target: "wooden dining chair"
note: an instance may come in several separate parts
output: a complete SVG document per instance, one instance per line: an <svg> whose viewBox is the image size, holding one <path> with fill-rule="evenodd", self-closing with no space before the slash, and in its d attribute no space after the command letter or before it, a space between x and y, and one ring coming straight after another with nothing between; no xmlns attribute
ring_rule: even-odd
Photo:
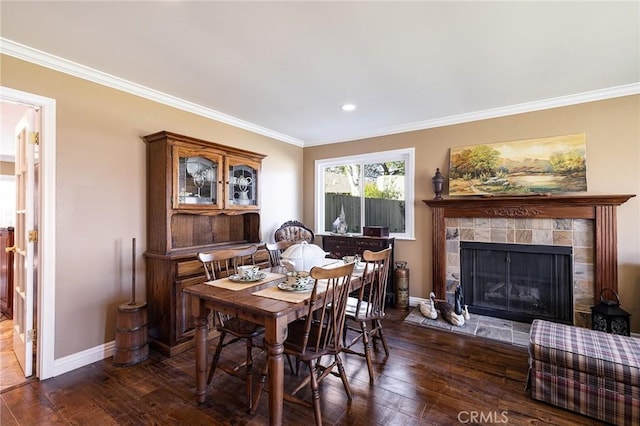
<svg viewBox="0 0 640 426"><path fill-rule="evenodd" d="M265 246L269 253L270 263L271 267L281 266L281 254L289 247L297 243L293 241L288 241L282 240L284 241L278 241L274 243L266 243Z"/></svg>
<svg viewBox="0 0 640 426"><path fill-rule="evenodd" d="M246 357L244 362L231 368L220 366L222 370L229 374L242 378L246 381L246 393L249 410L252 408L253 396L253 360L254 338L264 333L264 328L248 321L218 312L214 312L216 328L220 334L209 372L207 383L211 383L215 371L218 365L223 348L242 340L246 342ZM207 253L199 253L198 257L204 267L207 280L214 280L237 273L237 267L241 265L254 264L255 260L254 256L257 250L257 246L253 245L245 248L224 249ZM244 366L245 372L243 377L239 371ZM231 340L225 341L228 335L232 336Z"/></svg>
<svg viewBox="0 0 640 426"><path fill-rule="evenodd" d="M352 394L340 355L342 348L342 333L346 320L345 313L354 262L336 267L313 267L310 272L315 281L308 303L308 312L303 318L289 324L287 338L284 343L284 354L295 357L302 363L306 365L309 373L291 393L284 392L284 400L313 408L317 425L322 425L319 383L331 374L340 377L349 402L352 402ZM266 381L268 363L265 363L256 395L256 401L253 405L255 410ZM305 385L311 385L312 403L295 396ZM329 364L321 364L321 358L329 356L331 360Z"/></svg>
<svg viewBox="0 0 640 426"><path fill-rule="evenodd" d="M370 383L374 384L374 378L371 343L377 351L376 342L381 341L387 358L390 354L387 343L384 337L381 320L385 315L385 301L387 281L390 266L391 248L375 252L366 249L362 256L365 266L362 277L367 281L359 290L358 297L349 297L346 309L346 318L349 320L344 330L344 352L354 354L365 357L369 374ZM348 330L356 331L357 336L347 343L346 339ZM364 347L362 351L358 351L353 348L361 340ZM357 326L352 324L357 322Z"/></svg>
<svg viewBox="0 0 640 426"><path fill-rule="evenodd" d="M302 223L296 220L289 220L281 225L274 233L274 241L290 241L297 242L306 241L309 243L314 243L315 236L312 230Z"/></svg>

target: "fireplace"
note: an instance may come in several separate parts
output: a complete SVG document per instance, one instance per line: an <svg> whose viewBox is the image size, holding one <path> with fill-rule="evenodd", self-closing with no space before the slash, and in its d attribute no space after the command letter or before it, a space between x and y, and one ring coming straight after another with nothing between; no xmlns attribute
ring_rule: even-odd
<svg viewBox="0 0 640 426"><path fill-rule="evenodd" d="M448 245L457 244L466 236L449 235L451 227L448 222L453 221L500 221L505 220L526 221L530 219L561 221L569 219L590 225L590 230L582 234L590 236L590 265L587 269L591 276L589 294L574 294L574 298L583 297L581 304L587 307L599 301L600 290L607 288L617 291L617 237L616 208L635 195L631 194L599 195L592 194L574 195L551 195L542 194L534 196L514 197L453 197L437 200L423 200L432 210L432 235L431 248L433 275L433 290L439 299L449 298L452 289L448 288L448 267L447 258L451 256ZM572 324L586 326L590 323L590 313L572 316ZM503 233L507 236L503 241L501 233L496 231L499 241L511 242L519 237L517 227L512 231L507 230ZM574 282L581 271L574 267ZM492 234L488 239L482 237L482 241L495 241ZM457 231L462 234L463 230L460 226ZM570 246L568 242L558 244ZM457 241L447 237L456 237ZM574 251L574 258L579 255ZM473 240L478 240L474 234Z"/></svg>
<svg viewBox="0 0 640 426"><path fill-rule="evenodd" d="M571 324L573 308L573 291L572 248L563 246L531 245L460 241L460 279L465 301L472 313L501 318L522 322L531 322L536 318Z"/></svg>

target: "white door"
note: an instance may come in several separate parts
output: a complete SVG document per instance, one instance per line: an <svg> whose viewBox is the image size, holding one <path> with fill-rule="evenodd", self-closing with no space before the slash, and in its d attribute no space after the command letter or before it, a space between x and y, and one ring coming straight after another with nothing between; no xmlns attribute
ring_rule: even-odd
<svg viewBox="0 0 640 426"><path fill-rule="evenodd" d="M14 274L14 308L13 349L26 377L33 375L34 343L35 334L34 325L34 291L36 283L35 258L37 251L37 227L35 222L37 205L35 202L36 192L38 153L38 140L39 115L36 110L29 108L16 128L16 155L15 166L16 188L16 204Z"/></svg>

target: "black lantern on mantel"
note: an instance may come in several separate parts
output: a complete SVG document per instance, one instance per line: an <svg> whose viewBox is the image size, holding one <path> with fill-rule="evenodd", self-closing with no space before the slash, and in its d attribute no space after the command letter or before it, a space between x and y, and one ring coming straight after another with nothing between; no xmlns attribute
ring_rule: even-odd
<svg viewBox="0 0 640 426"><path fill-rule="evenodd" d="M437 168L436 173L432 179L433 188L435 195L434 199L438 200L443 199L441 195L443 191L444 182L444 178L441 173L439 169L440 168Z"/></svg>
<svg viewBox="0 0 640 426"><path fill-rule="evenodd" d="M620 335L630 336L630 314L622 309L621 309L618 295L614 290L607 288L601 290L600 297L600 303L592 307L592 329ZM609 299L605 299L605 292L612 293L615 297L615 301Z"/></svg>

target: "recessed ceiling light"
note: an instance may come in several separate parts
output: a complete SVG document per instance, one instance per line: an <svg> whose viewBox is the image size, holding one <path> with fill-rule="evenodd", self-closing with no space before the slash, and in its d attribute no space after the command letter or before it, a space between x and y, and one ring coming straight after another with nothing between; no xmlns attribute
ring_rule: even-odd
<svg viewBox="0 0 640 426"><path fill-rule="evenodd" d="M356 109L356 105L354 104L345 104L341 106L341 109L344 111L352 111Z"/></svg>

